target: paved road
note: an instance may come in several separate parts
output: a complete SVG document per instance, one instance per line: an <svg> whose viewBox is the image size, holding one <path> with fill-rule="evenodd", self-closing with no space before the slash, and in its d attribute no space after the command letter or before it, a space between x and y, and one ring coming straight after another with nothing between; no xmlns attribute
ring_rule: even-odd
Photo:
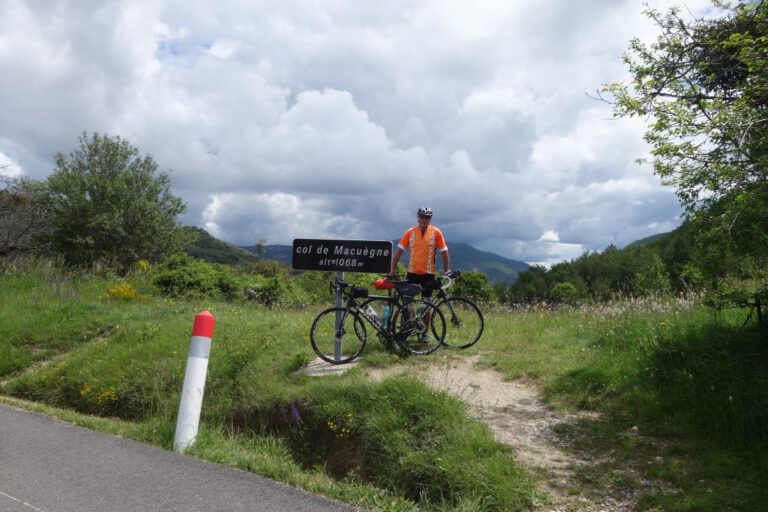
<svg viewBox="0 0 768 512"><path fill-rule="evenodd" d="M182 511L186 512L285 511L352 511L352 508L240 470L184 456L130 440L91 431L42 415L20 410L0 404L0 512L123 512Z"/></svg>

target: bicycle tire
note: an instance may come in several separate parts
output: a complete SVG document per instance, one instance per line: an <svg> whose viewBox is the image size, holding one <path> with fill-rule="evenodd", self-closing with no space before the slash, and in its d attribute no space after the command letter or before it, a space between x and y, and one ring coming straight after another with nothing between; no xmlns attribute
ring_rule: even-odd
<svg viewBox="0 0 768 512"><path fill-rule="evenodd" d="M462 297L449 297L438 304L438 308L443 314L446 320L447 329L446 334L443 340L443 344L447 347L464 349L473 346L480 338L484 329L484 319L482 313L477 305L469 299Z"/></svg>
<svg viewBox="0 0 768 512"><path fill-rule="evenodd" d="M429 355L441 346L446 333L446 324L442 312L430 302L423 300L416 300L407 305L398 307L395 312L392 320L394 332L393 336L397 344L406 352L417 355ZM424 318L430 318L430 326L425 323Z"/></svg>
<svg viewBox="0 0 768 512"><path fill-rule="evenodd" d="M332 307L321 312L313 322L310 332L310 339L313 350L322 359L331 364L342 364L347 363L359 356L365 346L367 335L364 323L356 312L339 307ZM337 313L345 314L341 327L340 344L340 355L336 356L336 338L337 334L336 323ZM345 325L349 325L349 316L353 318L352 323L355 333L355 337L346 332Z"/></svg>

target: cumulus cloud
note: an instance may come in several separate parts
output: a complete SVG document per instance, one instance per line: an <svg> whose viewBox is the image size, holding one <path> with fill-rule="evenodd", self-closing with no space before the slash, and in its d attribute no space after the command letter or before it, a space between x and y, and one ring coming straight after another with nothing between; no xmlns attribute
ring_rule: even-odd
<svg viewBox="0 0 768 512"><path fill-rule="evenodd" d="M105 2L60 0L43 3L8 0L0 4L0 62L5 78L0 85L0 165L6 173L44 179L53 167L53 154L71 150L84 130L123 136L171 173L174 191L190 205L183 222L206 228L222 240L249 245L258 239L287 244L294 238L396 238L415 221L416 207L430 204L449 242L461 241L517 259L548 264L674 228L681 211L672 191L662 187L649 168L633 162L646 154L643 120L612 120L609 107L586 96L604 83L627 79L621 56L632 35L651 40L656 32L637 2L594 0L573 4L563 0L481 1L470 4L458 0L298 2L110 1ZM708 0L687 1L690 12L709 14ZM673 0L658 0L650 6L664 11Z"/></svg>

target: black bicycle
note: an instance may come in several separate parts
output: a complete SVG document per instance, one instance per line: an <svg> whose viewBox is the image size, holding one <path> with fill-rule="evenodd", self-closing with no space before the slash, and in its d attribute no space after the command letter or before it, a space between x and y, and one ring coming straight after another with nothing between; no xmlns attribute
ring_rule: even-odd
<svg viewBox="0 0 768 512"><path fill-rule="evenodd" d="M350 362L359 356L365 346L368 337L366 323L371 326L386 346L391 349L395 344L408 353L420 355L430 354L440 347L446 334L446 324L442 312L433 304L426 300L414 298L421 292L420 286L396 281L394 296L369 296L367 288L358 288L343 280L337 278L330 283L333 293L341 292L347 303L342 307L333 307L322 311L313 322L310 333L310 339L313 349L320 358L332 364L342 364ZM389 309L385 315L379 316L372 305L372 301L385 301ZM361 304L357 299L369 299Z"/></svg>
<svg viewBox="0 0 768 512"><path fill-rule="evenodd" d="M480 338L484 329L484 318L480 309L475 302L467 298L459 296L449 296L447 290L454 285L462 272L453 270L441 276L437 276L433 287L436 292L435 298L423 298L422 300L429 303L440 310L446 321L447 329L442 344L447 347L464 349L473 346ZM372 296L362 303L363 308L370 306L377 312L382 322L386 325L387 319L391 312L390 304L393 298L384 296ZM390 275L382 279L374 281L374 288L379 289L393 289L407 282L394 280ZM411 285L417 287L420 285Z"/></svg>
<svg viewBox="0 0 768 512"><path fill-rule="evenodd" d="M463 349L473 346L480 338L484 329L484 318L478 306L470 299L458 296L449 296L446 290L452 286L460 275L460 271L455 270L437 278L441 283L434 300L425 299L439 309L446 319L448 328L443 341L444 346Z"/></svg>

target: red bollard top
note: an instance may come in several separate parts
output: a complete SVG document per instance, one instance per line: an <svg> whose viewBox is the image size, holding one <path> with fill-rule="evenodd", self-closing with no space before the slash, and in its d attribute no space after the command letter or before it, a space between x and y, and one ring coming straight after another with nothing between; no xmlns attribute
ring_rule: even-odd
<svg viewBox="0 0 768 512"><path fill-rule="evenodd" d="M193 337L199 336L200 337L213 338L213 333L215 322L215 317L207 310L196 315L194 322L192 333Z"/></svg>

